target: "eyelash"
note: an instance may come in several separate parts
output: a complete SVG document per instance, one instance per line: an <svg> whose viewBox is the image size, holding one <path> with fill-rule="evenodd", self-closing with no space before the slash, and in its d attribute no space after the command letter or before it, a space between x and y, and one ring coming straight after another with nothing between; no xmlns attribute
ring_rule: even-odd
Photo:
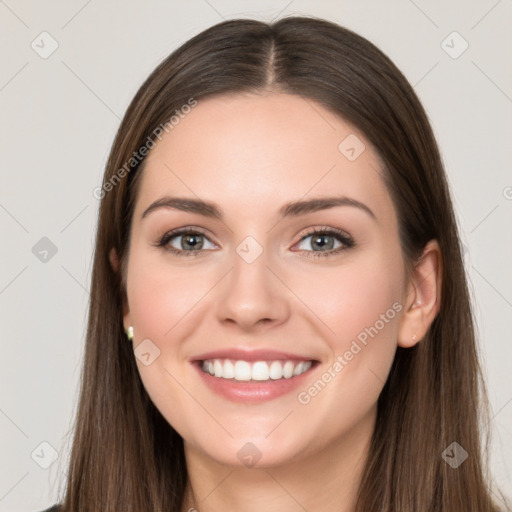
<svg viewBox="0 0 512 512"><path fill-rule="evenodd" d="M295 252L304 252L308 253L307 258L312 258L333 256L355 245L353 238L345 232L336 228L325 227L316 228L304 234L301 238L298 243L302 242L306 238L313 235L324 235L336 237L343 245L343 246L327 251L311 251L301 250ZM178 256L197 256L203 252L202 250L194 251L185 251L171 247L166 247L171 239L179 235L187 234L192 235L200 235L208 238L205 233L196 228L184 227L166 233L155 245Z"/></svg>

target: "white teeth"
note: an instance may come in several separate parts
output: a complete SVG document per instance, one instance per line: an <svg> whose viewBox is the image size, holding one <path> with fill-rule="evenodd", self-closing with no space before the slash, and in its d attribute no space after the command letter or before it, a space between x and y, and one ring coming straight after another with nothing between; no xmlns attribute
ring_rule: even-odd
<svg viewBox="0 0 512 512"><path fill-rule="evenodd" d="M251 368L250 364L246 361L236 361L234 368L234 380L245 381L251 380Z"/></svg>
<svg viewBox="0 0 512 512"><path fill-rule="evenodd" d="M259 380L264 381L269 379L269 368L266 362L262 361L257 362L253 363L251 377L252 375L252 380Z"/></svg>
<svg viewBox="0 0 512 512"><path fill-rule="evenodd" d="M223 367L220 361L218 360L214 360L213 367L214 365L214 375L217 377L222 377L223 371Z"/></svg>
<svg viewBox="0 0 512 512"><path fill-rule="evenodd" d="M226 359L203 360L202 367L203 371L215 377L240 381L251 381L249 380L261 381L278 380L283 378L288 379L306 372L312 366L312 361L302 361L298 363L291 361L257 361L252 363L242 360L235 361Z"/></svg>
<svg viewBox="0 0 512 512"><path fill-rule="evenodd" d="M284 366L283 369L283 376L284 378L288 378L292 377L294 370L294 366L293 362L289 361L287 361Z"/></svg>
<svg viewBox="0 0 512 512"><path fill-rule="evenodd" d="M223 372L222 377L227 379L231 379L235 377L235 368L232 362L228 360L227 359L224 363L223 368Z"/></svg>
<svg viewBox="0 0 512 512"><path fill-rule="evenodd" d="M282 364L278 361L273 361L270 366L270 369L269 374L270 378L275 380L283 378L282 377L282 370L283 372Z"/></svg>

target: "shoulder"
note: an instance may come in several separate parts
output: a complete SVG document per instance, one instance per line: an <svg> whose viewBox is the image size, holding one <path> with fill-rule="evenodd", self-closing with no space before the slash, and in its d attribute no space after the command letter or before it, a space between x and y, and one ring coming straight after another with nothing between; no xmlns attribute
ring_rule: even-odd
<svg viewBox="0 0 512 512"><path fill-rule="evenodd" d="M56 504L51 507L42 511L43 512L60 512L61 508L59 504Z"/></svg>

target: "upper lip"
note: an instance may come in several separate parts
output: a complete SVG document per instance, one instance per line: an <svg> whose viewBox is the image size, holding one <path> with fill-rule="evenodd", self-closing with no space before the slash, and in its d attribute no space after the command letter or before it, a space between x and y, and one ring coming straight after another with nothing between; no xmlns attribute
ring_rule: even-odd
<svg viewBox="0 0 512 512"><path fill-rule="evenodd" d="M315 361L313 358L296 354L289 352L285 352L268 349L260 349L246 350L233 348L231 349L215 350L193 357L191 361L200 361L216 359L227 359L251 361L286 360Z"/></svg>

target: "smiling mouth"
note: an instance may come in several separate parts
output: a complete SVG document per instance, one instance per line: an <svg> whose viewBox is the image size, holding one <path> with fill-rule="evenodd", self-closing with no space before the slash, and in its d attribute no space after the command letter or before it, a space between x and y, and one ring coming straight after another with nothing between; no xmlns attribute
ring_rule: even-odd
<svg viewBox="0 0 512 512"><path fill-rule="evenodd" d="M316 361L312 360L304 361L280 360L263 361L255 361L251 362L243 360L223 359L209 359L198 362L202 371L214 377L237 381L255 381L260 382L287 379L299 376L308 371L311 367L315 365Z"/></svg>

